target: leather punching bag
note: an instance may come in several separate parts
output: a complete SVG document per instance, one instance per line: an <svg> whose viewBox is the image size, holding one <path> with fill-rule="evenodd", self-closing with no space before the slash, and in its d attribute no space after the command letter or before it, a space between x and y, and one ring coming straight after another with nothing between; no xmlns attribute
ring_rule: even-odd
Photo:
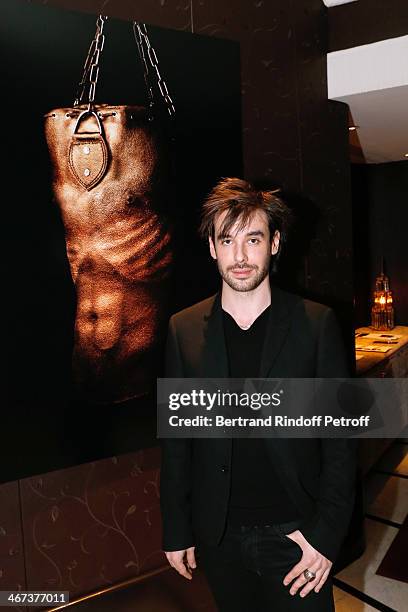
<svg viewBox="0 0 408 612"><path fill-rule="evenodd" d="M53 188L56 201L60 208L64 225L67 253L77 298L73 360L73 373L76 386L89 401L100 403L118 402L142 395L148 391L157 375L157 351L167 318L166 302L172 259L171 235L166 215L170 160L168 145L159 124L145 107L95 104L92 95L87 104L75 104L70 108L59 108L48 113L45 118L45 133L53 169ZM100 39L105 18L99 17L95 47L102 46ZM88 57L88 73L84 72L83 82L89 77L92 86L92 64L98 63Z"/></svg>

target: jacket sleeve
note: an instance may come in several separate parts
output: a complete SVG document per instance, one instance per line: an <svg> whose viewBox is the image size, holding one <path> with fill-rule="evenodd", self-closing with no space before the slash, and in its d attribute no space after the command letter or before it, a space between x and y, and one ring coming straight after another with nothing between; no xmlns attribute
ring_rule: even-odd
<svg viewBox="0 0 408 612"><path fill-rule="evenodd" d="M312 546L331 561L335 560L347 531L354 504L355 490L357 443L357 439L335 438L321 438L321 451L322 455L319 494L317 502L317 514L310 520L301 525L300 529L305 537ZM321 378L345 378L349 376L345 351L339 328L334 313L328 308L322 318L319 335L316 377Z"/></svg>
<svg viewBox="0 0 408 612"><path fill-rule="evenodd" d="M162 438L161 443L162 455L160 485L160 500L163 532L162 547L165 552L186 549L194 545L191 522L191 501L192 479L191 454L192 450L191 439L176 439ZM170 378L182 378L184 375L182 359L178 343L175 324L173 318L170 321L166 347L165 364L165 377Z"/></svg>

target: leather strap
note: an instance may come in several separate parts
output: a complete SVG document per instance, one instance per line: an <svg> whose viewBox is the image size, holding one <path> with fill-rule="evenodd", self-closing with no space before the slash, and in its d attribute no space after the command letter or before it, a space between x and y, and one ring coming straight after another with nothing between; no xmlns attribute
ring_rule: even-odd
<svg viewBox="0 0 408 612"><path fill-rule="evenodd" d="M106 174L108 163L108 150L99 118L96 112L87 110L80 114L77 120L69 148L69 166L76 180L89 191L99 183ZM78 132L82 122L91 117L95 118L98 131L90 131Z"/></svg>

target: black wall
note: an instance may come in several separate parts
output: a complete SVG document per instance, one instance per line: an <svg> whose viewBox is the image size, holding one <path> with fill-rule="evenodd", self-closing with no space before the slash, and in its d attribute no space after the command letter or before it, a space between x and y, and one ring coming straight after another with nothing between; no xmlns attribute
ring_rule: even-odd
<svg viewBox="0 0 408 612"><path fill-rule="evenodd" d="M408 162L401 162L367 165L352 165L352 172L354 249L356 325L361 326L370 323L370 296L374 285L375 277L381 272L381 257L385 258L385 272L390 278L391 289L394 291L396 324L408 325L408 247L407 238L408 216Z"/></svg>

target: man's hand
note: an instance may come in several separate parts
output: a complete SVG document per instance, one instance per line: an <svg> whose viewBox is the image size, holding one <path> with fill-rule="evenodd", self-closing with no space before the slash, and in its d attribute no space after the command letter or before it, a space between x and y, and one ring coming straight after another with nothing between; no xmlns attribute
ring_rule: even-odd
<svg viewBox="0 0 408 612"><path fill-rule="evenodd" d="M196 569L195 552L195 547L190 547L190 548L183 550L169 552L165 552L166 557L170 565L181 575L190 581L192 578L192 574L191 569ZM186 564L184 559L186 555Z"/></svg>
<svg viewBox="0 0 408 612"><path fill-rule="evenodd" d="M291 595L295 595L300 588L304 587L300 592L300 596L304 597L312 590L318 593L326 581L333 563L311 546L300 531L297 530L287 536L299 545L303 552L302 558L285 577L283 583L287 586L294 580L290 588ZM316 575L316 578L308 582L303 573L307 568Z"/></svg>

